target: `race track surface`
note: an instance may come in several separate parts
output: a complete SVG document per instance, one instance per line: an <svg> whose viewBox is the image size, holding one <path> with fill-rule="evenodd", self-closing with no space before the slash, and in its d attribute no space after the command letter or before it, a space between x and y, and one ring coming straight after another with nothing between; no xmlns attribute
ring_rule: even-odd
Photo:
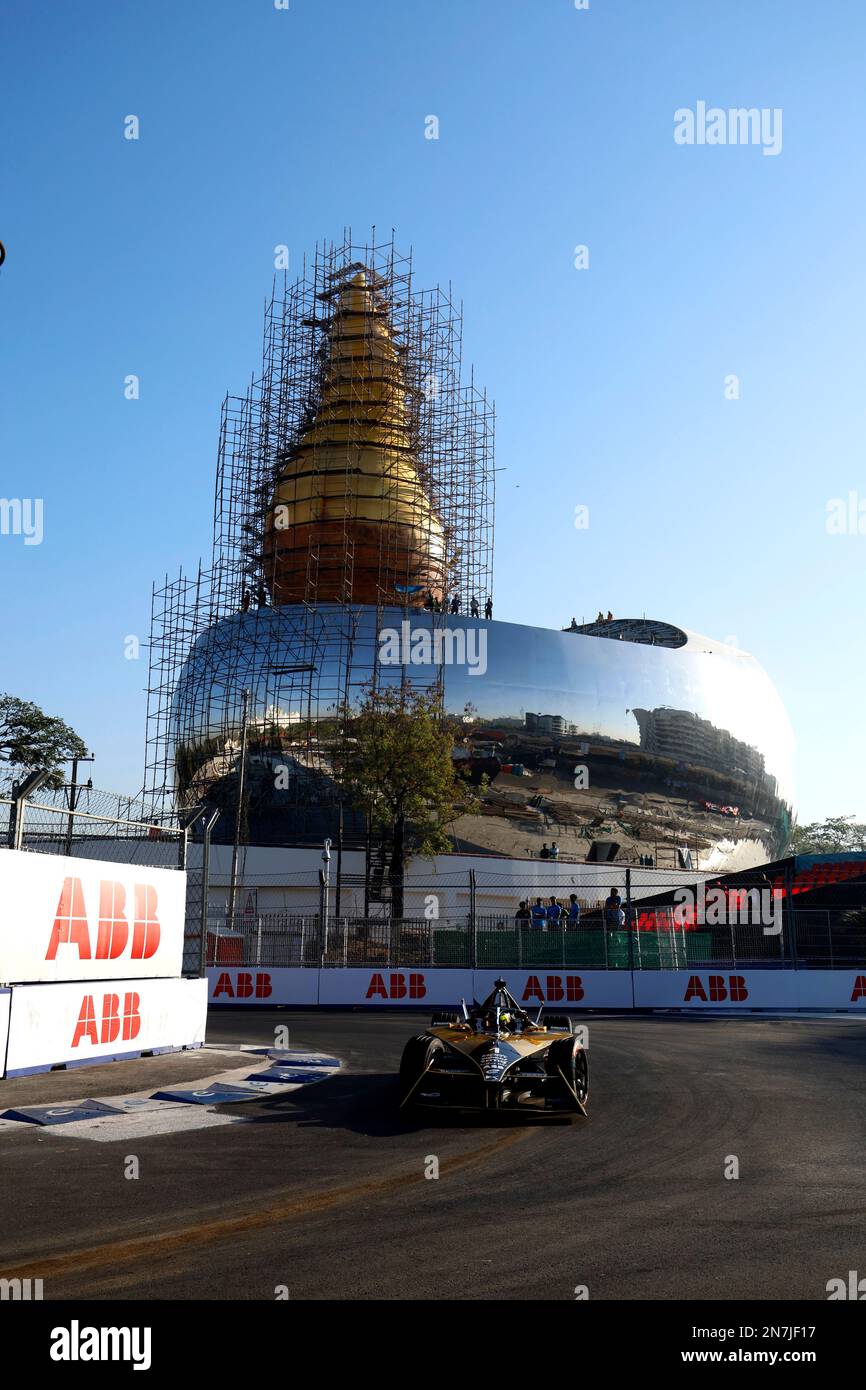
<svg viewBox="0 0 866 1390"><path fill-rule="evenodd" d="M289 1026L292 1046L326 1050L345 1060L344 1072L292 1096L243 1107L255 1123L136 1141L140 1178L123 1177L130 1143L90 1144L26 1129L0 1141L4 1197L0 1273L44 1278L46 1298L266 1299L283 1285L292 1299L573 1299L576 1285L587 1285L591 1299L826 1299L826 1281L866 1268L864 1135L866 1108L866 1024L858 1021L619 1017L589 1018L590 1118L549 1122L430 1119L406 1124L394 1111L394 1077L404 1040L428 1021L428 1014L222 1012L210 1014L209 1042L273 1044L275 1026ZM439 1179L424 1178L432 1155L439 1159ZM739 1163L739 1179L725 1179L732 1155Z"/></svg>

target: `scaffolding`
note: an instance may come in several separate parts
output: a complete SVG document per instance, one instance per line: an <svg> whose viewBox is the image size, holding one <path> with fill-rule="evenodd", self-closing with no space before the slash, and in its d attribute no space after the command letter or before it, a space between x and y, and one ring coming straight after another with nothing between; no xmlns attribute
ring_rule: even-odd
<svg viewBox="0 0 866 1390"><path fill-rule="evenodd" d="M268 808L276 758L288 766L285 802L295 831L276 831L276 842L322 829L315 809L333 797L334 734L340 717L363 685L379 677L374 639L387 609L433 609L433 623L442 623L455 597L464 612L492 600L494 485L492 404L462 365L462 309L449 288L416 289L411 256L398 253L393 237L377 242L375 228L368 242L321 243L292 284L284 273L265 306L262 368L242 396L226 396L221 413L210 566L153 587L144 794L154 811L215 799L213 787L224 788L223 809L231 810L230 788L237 785L243 723L250 806Z"/></svg>

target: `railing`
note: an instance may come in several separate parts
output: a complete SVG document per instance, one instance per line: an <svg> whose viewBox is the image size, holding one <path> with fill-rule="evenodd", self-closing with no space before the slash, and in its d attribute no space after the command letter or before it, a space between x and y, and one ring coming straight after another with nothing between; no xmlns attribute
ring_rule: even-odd
<svg viewBox="0 0 866 1390"><path fill-rule="evenodd" d="M866 924L851 920L851 913L831 910L797 911L792 932L789 913L781 914L780 930L772 933L757 922L686 929L672 922L652 930L612 930L600 920L573 928L524 926L501 914L444 918L322 918L313 914L265 913L228 922L224 917L208 919L206 964L288 967L396 967L531 968L562 967L590 970L680 970L694 968L837 969L866 967Z"/></svg>

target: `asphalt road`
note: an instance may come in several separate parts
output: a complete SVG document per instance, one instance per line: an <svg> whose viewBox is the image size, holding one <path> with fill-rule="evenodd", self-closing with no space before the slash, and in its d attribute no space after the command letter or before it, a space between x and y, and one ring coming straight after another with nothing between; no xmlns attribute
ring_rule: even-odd
<svg viewBox="0 0 866 1390"><path fill-rule="evenodd" d="M254 1103L255 1123L137 1141L138 1180L123 1177L129 1145L50 1137L32 1128L0 1140L3 1200L0 1276L43 1277L45 1298L271 1299L282 1285L292 1299L438 1299L454 1295L484 1299L573 1299L577 1285L587 1285L591 1299L826 1299L827 1280L866 1270L864 1132L866 1109L866 1025L855 1021L620 1017L589 1019L591 1084L588 1121L401 1121L394 1111L394 1075L403 1043L420 1020L405 1014L236 1012L211 1014L209 1042L273 1042L276 1025L289 1025L292 1045L328 1050L345 1059L345 1071L290 1098ZM439 1179L425 1178L431 1155L439 1160ZM739 1179L724 1177L732 1156L739 1161Z"/></svg>

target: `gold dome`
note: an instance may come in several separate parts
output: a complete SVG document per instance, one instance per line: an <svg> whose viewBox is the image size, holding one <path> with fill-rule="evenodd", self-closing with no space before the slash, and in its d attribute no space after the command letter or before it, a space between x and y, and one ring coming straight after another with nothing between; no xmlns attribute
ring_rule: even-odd
<svg viewBox="0 0 866 1390"><path fill-rule="evenodd" d="M441 598L445 579L445 536L424 486L412 445L408 392L388 316L363 270L357 270L337 290L329 331L329 355L315 417L282 466L267 517L264 547L265 574L274 604L308 601L403 602L404 595L397 586L421 585L421 592L408 595L409 603L421 604L428 589Z"/></svg>

